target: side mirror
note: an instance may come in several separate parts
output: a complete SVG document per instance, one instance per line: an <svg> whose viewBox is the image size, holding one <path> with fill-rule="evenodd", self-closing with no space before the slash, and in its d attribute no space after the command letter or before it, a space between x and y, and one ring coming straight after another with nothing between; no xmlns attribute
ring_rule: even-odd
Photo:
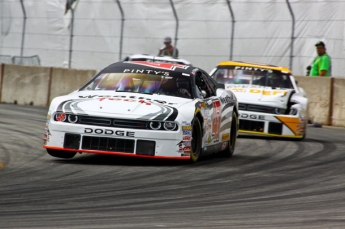
<svg viewBox="0 0 345 229"><path fill-rule="evenodd" d="M217 86L218 87L216 88L225 89L225 84L221 83L218 83Z"/></svg>
<svg viewBox="0 0 345 229"><path fill-rule="evenodd" d="M203 97L204 99L207 95L207 94L205 90L201 90L201 94Z"/></svg>

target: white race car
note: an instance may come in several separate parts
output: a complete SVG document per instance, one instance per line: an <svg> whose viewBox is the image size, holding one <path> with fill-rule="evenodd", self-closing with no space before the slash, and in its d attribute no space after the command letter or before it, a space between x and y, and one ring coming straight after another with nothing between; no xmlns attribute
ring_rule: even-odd
<svg viewBox="0 0 345 229"><path fill-rule="evenodd" d="M307 107L308 99L306 94L302 88L298 87L296 82L290 70L286 68L264 64L228 61L220 63L210 74L218 83L225 84L226 89L235 93L239 103L240 122L239 133L300 139L304 139L306 135L307 113Z"/></svg>
<svg viewBox="0 0 345 229"><path fill-rule="evenodd" d="M79 90L67 95L54 98L50 106L48 113L44 139L44 147L51 156L63 158L72 158L77 153L109 154L150 158L185 159L195 162L203 155L219 152L228 158L233 154L238 131L238 106L235 94L224 89L224 85L218 84L204 71L198 68L187 65L133 61L126 61L112 64L100 71L95 77Z"/></svg>

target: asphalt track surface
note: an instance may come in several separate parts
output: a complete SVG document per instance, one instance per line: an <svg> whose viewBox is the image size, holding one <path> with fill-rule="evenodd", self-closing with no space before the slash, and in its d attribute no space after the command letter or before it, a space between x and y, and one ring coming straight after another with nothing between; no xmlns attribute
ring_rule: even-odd
<svg viewBox="0 0 345 229"><path fill-rule="evenodd" d="M238 139L236 151L232 158L226 159L214 156L205 158L196 164L189 164L184 162L148 160L96 155L78 155L70 160L57 159L48 155L42 147L47 108L0 104L0 228L149 228L331 228L345 228L345 129L325 127L321 128L308 127L308 138L303 141L294 141L264 138L254 138L242 137Z"/></svg>

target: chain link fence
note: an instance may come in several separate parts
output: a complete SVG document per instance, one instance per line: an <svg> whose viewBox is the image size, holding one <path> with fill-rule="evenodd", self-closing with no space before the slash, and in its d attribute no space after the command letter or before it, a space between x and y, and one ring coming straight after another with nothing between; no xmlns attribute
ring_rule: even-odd
<svg viewBox="0 0 345 229"><path fill-rule="evenodd" d="M19 56L31 56L38 55L43 66L49 66L94 69L100 69L131 54L149 54L156 55L163 44L163 37L171 36L179 51L180 57L188 60L195 65L209 71L221 61L230 59L234 60L266 63L290 67L296 75L305 75L307 67L316 56L315 43L321 40L326 43L327 51L332 58L332 69L334 77L345 77L345 0L195 0L46 0L7 0L0 2L1 35L0 40L0 55Z"/></svg>

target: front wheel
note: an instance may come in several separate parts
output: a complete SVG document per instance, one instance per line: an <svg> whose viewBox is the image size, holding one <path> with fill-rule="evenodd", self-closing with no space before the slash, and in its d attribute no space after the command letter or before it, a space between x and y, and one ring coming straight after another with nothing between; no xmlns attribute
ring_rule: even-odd
<svg viewBox="0 0 345 229"><path fill-rule="evenodd" d="M196 117L195 117L192 122L192 135L191 148L190 161L193 163L197 162L201 154L202 133L202 130L200 120Z"/></svg>
<svg viewBox="0 0 345 229"><path fill-rule="evenodd" d="M231 124L230 137L231 138L227 141L227 145L226 149L220 152L221 156L226 157L231 157L233 154L235 150L235 145L238 133L238 117L236 113L234 112L233 112Z"/></svg>
<svg viewBox="0 0 345 229"><path fill-rule="evenodd" d="M64 151L58 150L47 149L47 153L52 156L55 157L67 159L73 158L76 154L75 152Z"/></svg>

